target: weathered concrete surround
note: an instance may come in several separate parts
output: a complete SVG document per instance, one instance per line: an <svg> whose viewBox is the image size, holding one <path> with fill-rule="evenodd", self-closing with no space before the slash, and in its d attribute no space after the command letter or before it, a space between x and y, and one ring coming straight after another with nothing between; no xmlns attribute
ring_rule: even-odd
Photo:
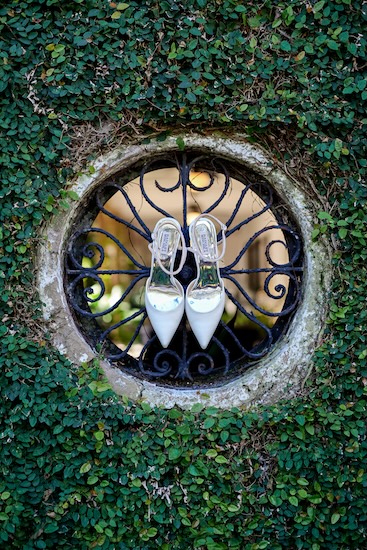
<svg viewBox="0 0 367 550"><path fill-rule="evenodd" d="M323 327L332 272L329 246L323 241L311 242L312 227L316 221L315 212L322 209L315 197L311 200L295 182L291 181L259 146L250 144L242 136L228 137L192 135L180 135L186 146L207 152L211 152L243 165L264 176L275 189L298 221L303 239L305 258L305 271L303 281L302 301L285 336L276 344L270 353L240 378L218 387L198 390L165 388L146 381L138 380L103 360L102 366L115 392L135 400L140 400L169 408L175 406L190 408L194 403L201 402L205 405L225 408L262 403L273 403L278 400L295 396L312 367L311 356L319 340ZM69 230L77 216L80 204L74 200L67 212L63 211L54 216L42 233L37 263L39 294L44 305L43 314L51 334L54 345L72 361L78 363L95 358L95 353L85 341L74 322L65 297L63 282L63 268L65 243ZM120 147L93 162L94 173L80 176L71 183L70 189L77 193L81 201L94 189L110 176L130 166L139 159L149 160L162 151L177 151L177 135L160 142L153 141L148 144Z"/></svg>

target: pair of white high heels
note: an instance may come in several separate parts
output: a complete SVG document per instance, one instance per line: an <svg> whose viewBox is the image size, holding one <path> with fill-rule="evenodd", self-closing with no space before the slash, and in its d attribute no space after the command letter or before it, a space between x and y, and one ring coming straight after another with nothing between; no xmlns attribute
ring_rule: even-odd
<svg viewBox="0 0 367 550"><path fill-rule="evenodd" d="M147 313L153 328L163 348L167 348L176 331L185 312L194 334L202 349L206 349L218 325L224 309L225 297L224 285L219 272L218 262L225 254L225 233L226 227L216 218L209 214L201 214L189 225L190 247L186 247L185 241L179 222L173 218L163 218L158 221L152 234L152 243L148 246L152 253L152 259L150 275L147 281L145 291L145 302ZM189 284L185 293L181 284L175 277L182 269L185 263L188 250L194 253L197 269L197 277ZM222 237L222 253L218 254L217 233L214 221L221 227ZM174 270L175 257L180 246L181 248L181 259L178 268Z"/></svg>

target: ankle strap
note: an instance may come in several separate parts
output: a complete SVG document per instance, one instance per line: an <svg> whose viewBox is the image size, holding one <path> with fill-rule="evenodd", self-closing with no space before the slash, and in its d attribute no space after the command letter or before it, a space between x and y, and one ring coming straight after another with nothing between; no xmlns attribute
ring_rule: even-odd
<svg viewBox="0 0 367 550"><path fill-rule="evenodd" d="M213 262L218 261L222 259L225 253L226 249L226 241L225 232L228 228L221 221L214 216L208 213L203 213L198 216L190 225L190 229L191 245L187 250L192 252L202 257L198 244L197 238L196 231L195 232L197 222L201 219L206 218L210 218L220 226L222 234L221 240L222 242L222 251L220 255L215 257L211 259Z"/></svg>
<svg viewBox="0 0 367 550"><path fill-rule="evenodd" d="M159 229L151 234L152 238L152 243L149 244L148 247L152 254L152 258L157 260L159 266L164 272L170 276L173 276L179 273L182 269L186 260L187 254L187 249L184 236L181 227L179 229L174 222L170 222L168 218L165 220L165 224L171 225L175 230L179 232L181 244L181 258L179 266L176 270L171 269L167 270L162 263L161 252L157 240ZM174 257L169 267L173 268L174 262ZM176 254L178 246L174 252Z"/></svg>

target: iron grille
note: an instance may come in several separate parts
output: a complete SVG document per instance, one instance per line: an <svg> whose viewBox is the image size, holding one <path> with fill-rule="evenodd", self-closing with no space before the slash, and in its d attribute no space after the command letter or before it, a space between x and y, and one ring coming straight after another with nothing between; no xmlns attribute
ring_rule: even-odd
<svg viewBox="0 0 367 550"><path fill-rule="evenodd" d="M65 286L70 307L86 340L119 368L138 377L153 380L160 384L191 388L220 384L224 380L237 377L266 355L287 329L301 298L303 263L302 243L296 222L287 207L269 183L261 176L244 167L214 156L199 154L194 151L160 156L142 165L138 163L99 186L79 208L78 219L69 238L65 258ZM206 212L218 216L217 212L232 199L233 205L222 221L227 227L227 246L231 247L231 241L236 235L241 237L241 245L235 250L231 249L231 259L219 269L224 282L228 307L207 349L201 350L184 317L168 348L163 350L149 323L143 302L136 303L136 288L142 288L150 273L150 263L142 260L142 248L131 246L132 237L140 239L146 249L151 240L152 228L141 215L142 203L158 218L172 216L170 209L173 199L176 207L178 196L182 230L189 247L188 230L193 200L198 213ZM256 287L261 283L262 295L283 305L279 310L269 310L257 301L253 285L243 285L243 277L252 277ZM189 252L185 265L177 278L185 289L195 276L196 265L193 254ZM157 179L147 184L148 174L173 167L178 180L168 184ZM103 307L104 299L112 291L105 278L120 277L125 281L114 301ZM124 265L112 266L108 264L108 249L112 244L124 260ZM115 225L113 233L106 227L97 227L95 219L101 213ZM249 230L254 221L267 213L271 215L266 224L251 234ZM108 208L108 201L112 196L124 206L124 216ZM259 197L259 206L248 215L242 216L246 203L254 200L254 196ZM115 342L113 336L118 330L126 330L129 339L123 344ZM273 250L278 246L285 248L287 258L281 262L274 257ZM264 242L262 257L258 245L249 264L241 265L258 242ZM129 191L133 178L137 178L134 189L138 189L139 201L134 202ZM133 301L135 305L116 321L116 312ZM213 202L200 210L200 197L213 197ZM197 174L205 174L205 182L199 186L196 182ZM233 181L238 187L236 197L233 201ZM114 315L114 320L107 323L101 321ZM241 318L242 328L238 329L238 318ZM270 238L276 232L283 237ZM254 265L254 256L258 260L261 265ZM277 278L281 281L274 285Z"/></svg>

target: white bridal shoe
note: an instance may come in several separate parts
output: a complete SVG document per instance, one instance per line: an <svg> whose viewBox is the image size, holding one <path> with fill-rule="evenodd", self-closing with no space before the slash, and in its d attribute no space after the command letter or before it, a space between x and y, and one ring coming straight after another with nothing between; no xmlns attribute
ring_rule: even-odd
<svg viewBox="0 0 367 550"><path fill-rule="evenodd" d="M190 244L190 250L194 253L198 271L197 278L189 284L186 292L185 309L188 320L195 335L202 349L206 349L219 323L224 310L225 298L224 284L219 272L218 262L225 254L225 234L226 226L210 214L204 214L197 217L189 226ZM217 242L217 232L213 220L220 226L222 233L222 252L219 256Z"/></svg>
<svg viewBox="0 0 367 550"><path fill-rule="evenodd" d="M154 330L163 348L168 346L176 331L184 314L184 291L182 285L174 277L182 268L186 260L187 250L179 222L173 218L163 218L158 221L152 234L152 243L148 246L152 253L152 259L150 275L146 283L145 292L145 305L148 316ZM174 264L180 241L182 250L181 260L178 269L174 271Z"/></svg>

